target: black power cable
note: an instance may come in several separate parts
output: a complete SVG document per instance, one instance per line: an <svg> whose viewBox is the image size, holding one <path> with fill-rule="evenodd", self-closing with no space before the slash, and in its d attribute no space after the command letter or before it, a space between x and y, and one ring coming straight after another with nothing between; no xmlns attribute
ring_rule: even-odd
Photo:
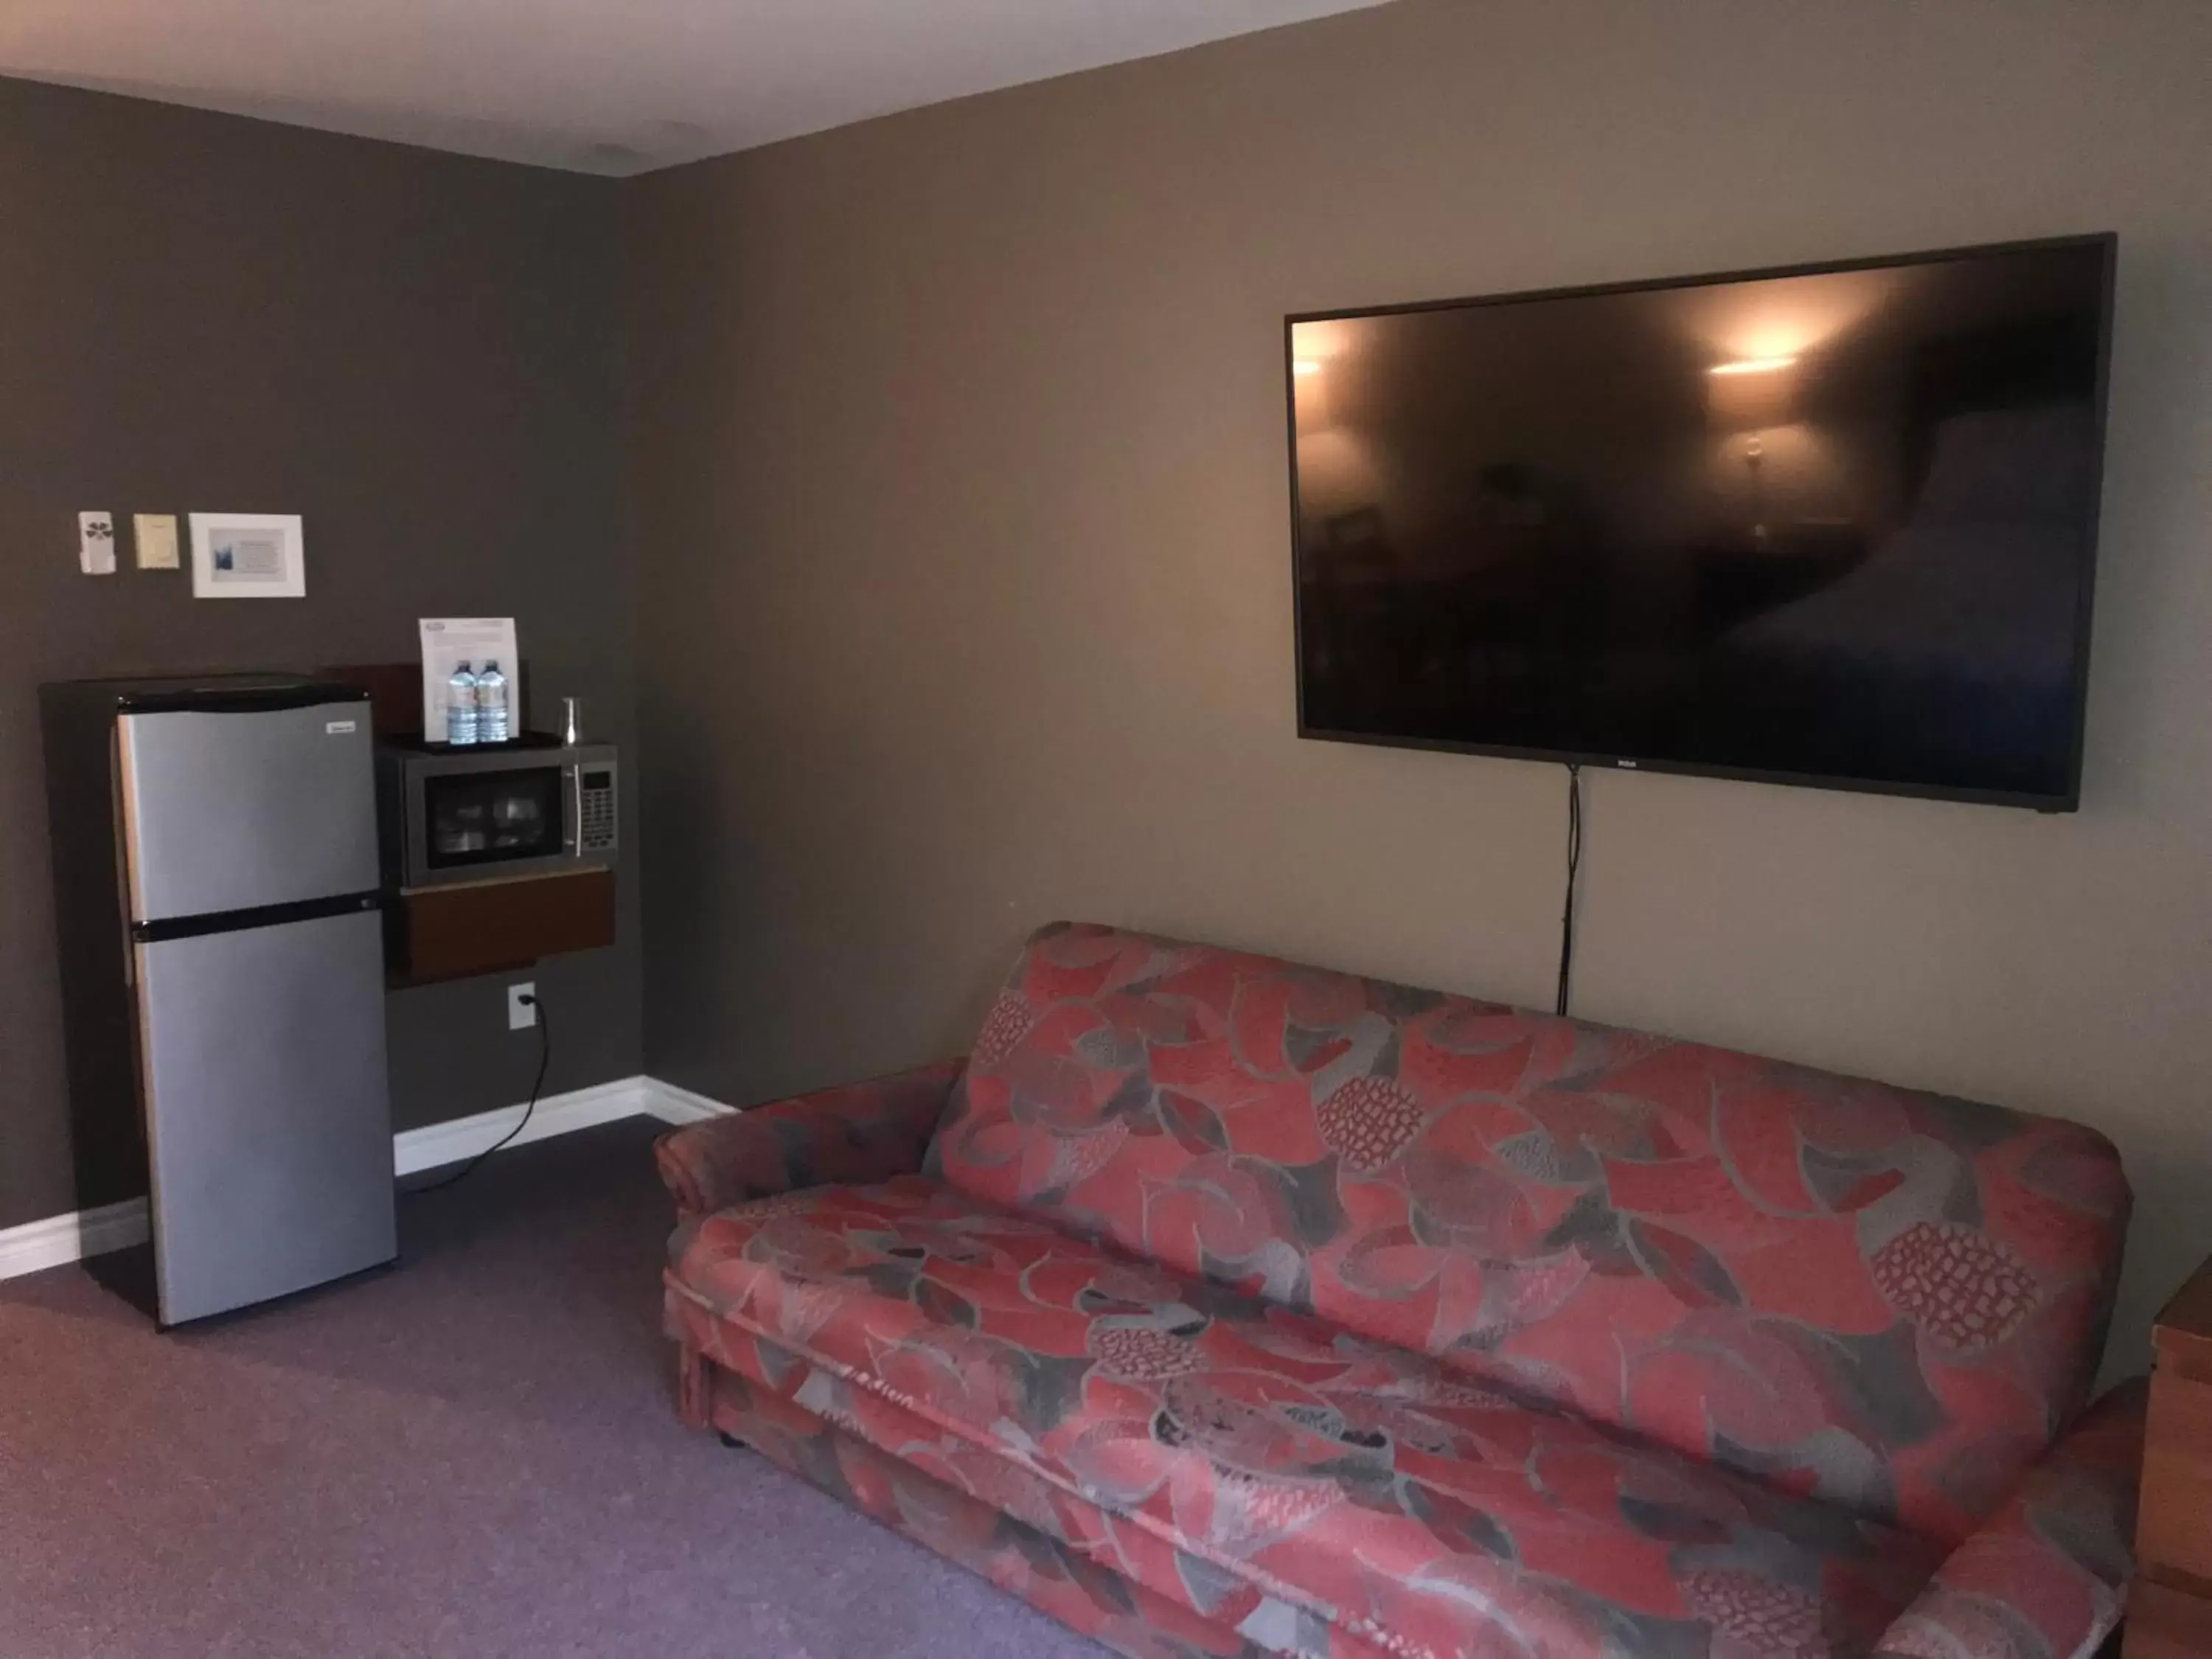
<svg viewBox="0 0 2212 1659"><path fill-rule="evenodd" d="M1568 765L1569 781L1566 878L1556 1007L1558 1015L1566 1017L1570 1006L1576 918L1577 885L1583 848L1583 796L1580 765Z"/></svg>
<svg viewBox="0 0 2212 1659"><path fill-rule="evenodd" d="M525 1112L516 1124L500 1139L468 1160L454 1173L423 1185L401 1189L409 1195L434 1192L453 1185L471 1174L490 1156L513 1141L529 1123L539 1098L550 1065L550 1024L543 1001L533 994L518 997L519 1003L534 1008L540 1036L540 1058Z"/></svg>

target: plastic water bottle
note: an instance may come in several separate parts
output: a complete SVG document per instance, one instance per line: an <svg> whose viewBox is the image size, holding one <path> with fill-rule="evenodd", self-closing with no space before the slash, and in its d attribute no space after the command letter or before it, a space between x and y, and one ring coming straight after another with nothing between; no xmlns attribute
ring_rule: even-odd
<svg viewBox="0 0 2212 1659"><path fill-rule="evenodd" d="M471 745L479 740L479 721L477 702L478 684L466 660L459 664L447 682L447 742L453 746Z"/></svg>
<svg viewBox="0 0 2212 1659"><path fill-rule="evenodd" d="M488 659L485 668L477 679L477 740L488 744L508 742L511 733L507 681L495 660Z"/></svg>

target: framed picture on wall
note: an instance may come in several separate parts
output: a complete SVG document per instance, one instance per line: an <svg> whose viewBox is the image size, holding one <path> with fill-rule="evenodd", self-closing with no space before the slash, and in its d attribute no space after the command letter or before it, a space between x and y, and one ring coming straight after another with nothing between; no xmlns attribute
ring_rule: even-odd
<svg viewBox="0 0 2212 1659"><path fill-rule="evenodd" d="M305 591L302 520L299 515L194 513L190 515L194 597L216 599L302 598Z"/></svg>

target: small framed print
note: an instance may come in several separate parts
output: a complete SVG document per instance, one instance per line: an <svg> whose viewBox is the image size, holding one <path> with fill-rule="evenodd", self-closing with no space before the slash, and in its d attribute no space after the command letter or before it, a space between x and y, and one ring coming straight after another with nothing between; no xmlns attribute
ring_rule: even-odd
<svg viewBox="0 0 2212 1659"><path fill-rule="evenodd" d="M305 591L302 520L299 515L193 513L189 516L195 599L302 598Z"/></svg>

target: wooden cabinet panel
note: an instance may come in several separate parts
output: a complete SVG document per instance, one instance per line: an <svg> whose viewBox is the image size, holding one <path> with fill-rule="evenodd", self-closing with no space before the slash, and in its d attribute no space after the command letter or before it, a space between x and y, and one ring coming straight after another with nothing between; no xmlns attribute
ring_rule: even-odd
<svg viewBox="0 0 2212 1659"><path fill-rule="evenodd" d="M2130 1588L2124 1650L2124 1659L2203 1659L2212 1653L2212 1601L2142 1578Z"/></svg>
<svg viewBox="0 0 2212 1659"><path fill-rule="evenodd" d="M2163 1360L2153 1377L2147 1443L2137 1541L2137 1556L2146 1569L2167 1567L2212 1584L2212 1385L2187 1375L2170 1359Z"/></svg>
<svg viewBox="0 0 2212 1659"><path fill-rule="evenodd" d="M2208 1264L2168 1303L2154 1325L2155 1366L2152 1382L2136 1543L2138 1576L2131 1588L2124 1650L2126 1659L2212 1659L2212 1264Z"/></svg>
<svg viewBox="0 0 2212 1659"><path fill-rule="evenodd" d="M591 869L404 890L387 900L387 972L392 983L398 988L524 968L544 956L611 945L616 938L615 876L610 868Z"/></svg>

